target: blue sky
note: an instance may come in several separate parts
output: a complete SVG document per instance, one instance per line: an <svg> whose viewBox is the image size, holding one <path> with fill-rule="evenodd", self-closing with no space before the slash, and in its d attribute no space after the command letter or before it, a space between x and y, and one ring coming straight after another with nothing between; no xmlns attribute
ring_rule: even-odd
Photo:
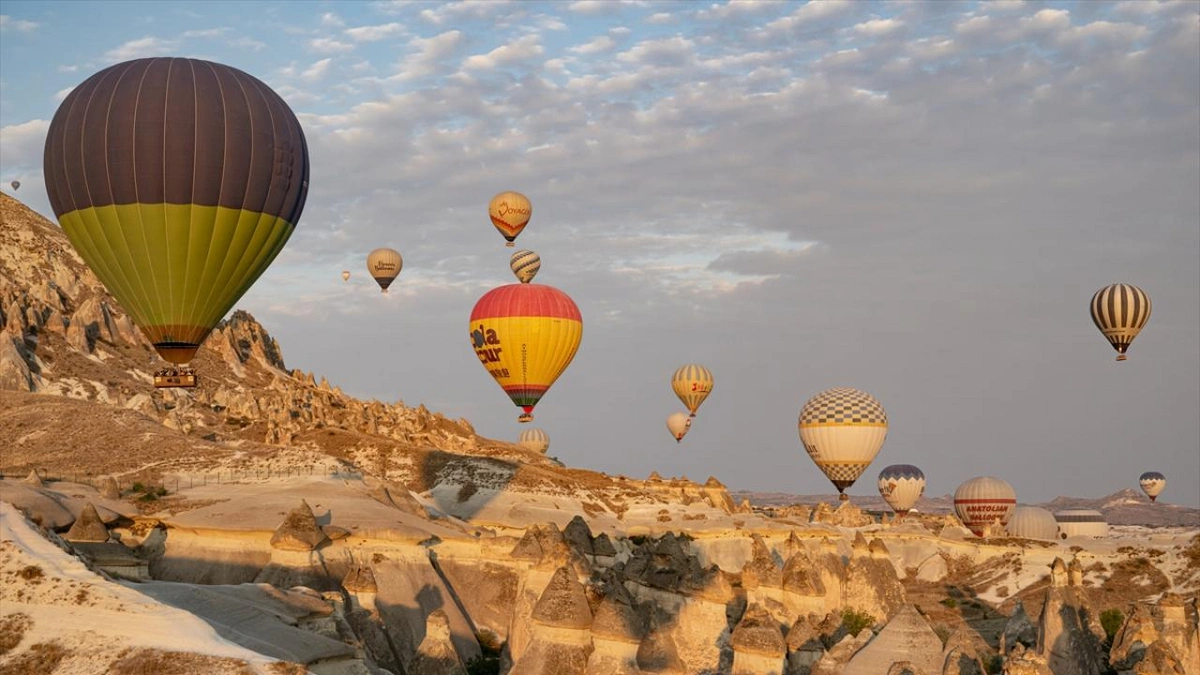
<svg viewBox="0 0 1200 675"><path fill-rule="evenodd" d="M302 119L312 154L311 193L297 232L268 272L241 301L280 341L289 365L318 373L357 396L418 403L473 422L484 436L516 438L515 410L474 359L464 329L472 305L489 288L509 281L506 248L483 214L490 195L513 188L531 196L535 215L517 245L537 250L545 260L538 280L564 289L579 303L586 324L582 352L538 408L537 419L566 463L615 473L716 476L733 487L809 492L829 489L799 444L795 419L806 398L831 386L859 386L882 400L893 426L877 462L850 492L868 495L878 470L891 462L922 465L935 495L974 475L995 474L1015 484L1022 502L1130 488L1147 468L1169 474L1166 500L1200 506L1200 6L1193 2L461 2L242 2L202 3L4 2L0 9L0 183L21 179L19 198L50 216L40 166L46 126L62 96L91 73L121 60L158 54L208 58L243 69L275 87ZM1086 314L1092 292L1116 280L1137 283L1154 298L1154 315L1127 362L1119 365ZM680 406L668 387L673 369L693 360L710 366L718 383L683 445L670 439L663 420ZM361 259L382 244L402 251L405 270L387 298L373 291Z"/></svg>

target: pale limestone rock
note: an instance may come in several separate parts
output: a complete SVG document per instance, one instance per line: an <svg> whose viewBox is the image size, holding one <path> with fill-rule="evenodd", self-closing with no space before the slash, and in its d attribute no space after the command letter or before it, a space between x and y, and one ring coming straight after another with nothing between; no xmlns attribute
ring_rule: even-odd
<svg viewBox="0 0 1200 675"><path fill-rule="evenodd" d="M945 557L940 553L935 553L919 565L917 572L917 579L925 582L936 583L944 579L948 574L948 567Z"/></svg>
<svg viewBox="0 0 1200 675"><path fill-rule="evenodd" d="M410 665L409 671L425 675L467 675L467 671L458 656L451 641L449 622L445 612L438 608L427 617L425 635L418 648L417 653Z"/></svg>
<svg viewBox="0 0 1200 675"><path fill-rule="evenodd" d="M812 667L825 653L825 647L820 638L819 632L814 626L812 621L804 616L799 616L788 631L786 639L788 651L786 675L808 675Z"/></svg>
<svg viewBox="0 0 1200 675"><path fill-rule="evenodd" d="M21 482L25 484L41 487L46 484L36 469L31 469L29 473Z"/></svg>
<svg viewBox="0 0 1200 675"><path fill-rule="evenodd" d="M999 643L999 650L1001 654L1007 654L1013 646L1019 643L1028 648L1037 646L1038 628L1026 613L1022 602L1018 600L1001 636Z"/></svg>
<svg viewBox="0 0 1200 675"><path fill-rule="evenodd" d="M666 675L688 675L689 671L679 656L677 646L669 631L659 630L652 630L640 644L637 654L637 665L642 672Z"/></svg>
<svg viewBox="0 0 1200 675"><path fill-rule="evenodd" d="M34 391L34 380L29 365L23 355L24 350L23 346L18 346L18 340L6 335L0 335L0 390Z"/></svg>
<svg viewBox="0 0 1200 675"><path fill-rule="evenodd" d="M870 629L863 629L856 637L848 634L838 642L830 647L826 652L813 666L811 671L811 675L841 675L845 667L857 652L863 648L875 636Z"/></svg>
<svg viewBox="0 0 1200 675"><path fill-rule="evenodd" d="M734 655L732 671L734 675L782 675L787 651L787 645L778 623L771 614L761 606L751 605L746 611L733 633L730 641Z"/></svg>
<svg viewBox="0 0 1200 675"><path fill-rule="evenodd" d="M850 528L862 527L870 525L874 522L873 518L848 500L840 503L838 507L821 521L833 525Z"/></svg>
<svg viewBox="0 0 1200 675"><path fill-rule="evenodd" d="M1046 660L1031 650L1027 651L1024 646L1018 644L1007 656L1002 671L1003 675L1056 675L1048 666Z"/></svg>
<svg viewBox="0 0 1200 675"><path fill-rule="evenodd" d="M1046 598L1039 623L1038 654L1046 658L1049 668L1057 675L1100 675L1103 667L1103 659L1100 641L1091 629L1089 618L1093 613L1089 608L1082 588L1071 584L1071 574L1061 558L1056 558L1051 567L1051 584L1046 593Z"/></svg>
<svg viewBox="0 0 1200 675"><path fill-rule="evenodd" d="M66 541L77 542L105 542L109 540L109 534L94 505L88 501L70 529L63 537Z"/></svg>
<svg viewBox="0 0 1200 675"><path fill-rule="evenodd" d="M637 665L637 655L640 644L645 635L645 618L634 608L632 597L615 576L606 585L606 593L595 610L591 630L594 649L588 658L587 675L636 675L641 672Z"/></svg>
<svg viewBox="0 0 1200 675"><path fill-rule="evenodd" d="M913 664L925 673L939 673L942 667L942 641L925 620L912 605L904 605L871 641L850 659L842 675L871 675L885 671L895 661L903 659Z"/></svg>
<svg viewBox="0 0 1200 675"><path fill-rule="evenodd" d="M270 543L273 548L284 550L305 552L314 550L324 544L328 543L328 538L317 524L315 516L306 501L302 500L300 505L289 513L273 534Z"/></svg>
<svg viewBox="0 0 1200 675"><path fill-rule="evenodd" d="M1110 663L1119 670L1136 670L1140 663L1152 664L1142 666L1144 672L1155 672L1146 668L1153 666L1173 675L1171 669L1176 668L1185 673L1200 673L1200 615L1197 611L1197 602L1194 598L1185 603L1177 594L1166 593L1157 604L1138 603L1134 605L1132 611L1116 634L1109 655Z"/></svg>
<svg viewBox="0 0 1200 675"><path fill-rule="evenodd" d="M556 570L550 582L543 591L533 611L532 617L535 622L549 626L565 628L586 629L591 627L593 618L583 585L578 580L570 567L564 566Z"/></svg>
<svg viewBox="0 0 1200 675"><path fill-rule="evenodd" d="M947 652L941 675L986 675L983 663L974 655L962 647L957 646Z"/></svg>
<svg viewBox="0 0 1200 675"><path fill-rule="evenodd" d="M774 557L765 544L761 536L756 533L752 535L752 550L751 557L742 570L742 586L748 590L753 590L761 586L778 589L782 588L782 572L776 563Z"/></svg>
<svg viewBox="0 0 1200 675"><path fill-rule="evenodd" d="M119 485L113 476L107 476L102 482L99 492L101 497L108 499L120 499L121 495Z"/></svg>

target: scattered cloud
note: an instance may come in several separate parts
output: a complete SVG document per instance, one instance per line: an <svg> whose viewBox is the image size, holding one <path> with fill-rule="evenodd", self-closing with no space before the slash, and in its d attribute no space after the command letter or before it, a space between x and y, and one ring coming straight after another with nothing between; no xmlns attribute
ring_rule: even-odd
<svg viewBox="0 0 1200 675"><path fill-rule="evenodd" d="M586 43L570 48L569 51L579 54L588 55L609 51L614 47L616 43L611 37L604 35L596 38Z"/></svg>
<svg viewBox="0 0 1200 675"><path fill-rule="evenodd" d="M372 42L382 40L389 37L403 34L405 30L403 24L392 22L386 24L363 26L347 29L344 32L347 36L356 41L361 42Z"/></svg>
<svg viewBox="0 0 1200 675"><path fill-rule="evenodd" d="M538 35L527 35L492 50L486 54L474 55L467 58L463 63L463 67L469 70L489 70L517 63L541 56L544 50L540 44Z"/></svg>
<svg viewBox="0 0 1200 675"><path fill-rule="evenodd" d="M321 79L327 75L333 60L332 58L325 58L315 62L301 73L302 78L309 81L313 81Z"/></svg>
<svg viewBox="0 0 1200 675"><path fill-rule="evenodd" d="M170 55L177 51L178 45L177 41L150 36L128 41L106 52L103 57L110 62L120 62L133 59L149 57Z"/></svg>
<svg viewBox="0 0 1200 675"><path fill-rule="evenodd" d="M354 45L340 41L334 38L316 38L309 41L309 46L316 52L327 54L345 53L354 50Z"/></svg>
<svg viewBox="0 0 1200 675"><path fill-rule="evenodd" d="M0 15L0 32L6 32L13 31L27 33L34 31L39 27L40 23L22 19L16 19L9 15Z"/></svg>

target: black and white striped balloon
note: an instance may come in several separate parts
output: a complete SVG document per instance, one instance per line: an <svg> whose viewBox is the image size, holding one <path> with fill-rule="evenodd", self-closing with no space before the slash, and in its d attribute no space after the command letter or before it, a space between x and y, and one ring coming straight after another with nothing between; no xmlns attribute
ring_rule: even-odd
<svg viewBox="0 0 1200 675"><path fill-rule="evenodd" d="M517 251L511 256L510 263L511 270L521 283L530 283L539 271L541 266L541 260L539 255L533 251L523 249Z"/></svg>

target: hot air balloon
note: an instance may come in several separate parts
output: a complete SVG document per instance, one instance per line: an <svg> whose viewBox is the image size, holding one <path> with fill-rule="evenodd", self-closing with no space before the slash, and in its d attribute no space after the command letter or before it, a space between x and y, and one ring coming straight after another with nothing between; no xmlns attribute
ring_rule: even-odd
<svg viewBox="0 0 1200 675"><path fill-rule="evenodd" d="M678 412L672 414L667 418L666 423L668 429L677 442L680 442L690 429L691 419L687 413Z"/></svg>
<svg viewBox="0 0 1200 675"><path fill-rule="evenodd" d="M514 241L530 220L532 212L531 202L526 196L517 192L508 191L497 194L490 202L488 209L491 222L507 241L506 246L515 247Z"/></svg>
<svg viewBox="0 0 1200 675"><path fill-rule="evenodd" d="M1140 486L1151 501L1155 501L1158 495L1165 489L1166 483L1165 477L1162 473L1154 471L1147 471L1140 476L1139 481Z"/></svg>
<svg viewBox="0 0 1200 675"><path fill-rule="evenodd" d="M954 505L956 513L961 522L977 536L984 536L985 527L992 524L1006 525L1016 504L1016 495L1011 485L1001 479L989 476L983 476L970 479L961 484L954 493Z"/></svg>
<svg viewBox="0 0 1200 675"><path fill-rule="evenodd" d="M677 396L689 410L691 417L695 417L697 410L711 392L714 384L712 373L706 368L697 364L687 364L677 369L672 377L672 388Z"/></svg>
<svg viewBox="0 0 1200 675"><path fill-rule="evenodd" d="M347 270L343 270L341 274L343 281L348 281L349 277L350 279L351 273Z"/></svg>
<svg viewBox="0 0 1200 675"><path fill-rule="evenodd" d="M404 262L399 252L389 248L376 248L367 256L367 268L369 272L379 285L382 293L386 294L390 285L400 273Z"/></svg>
<svg viewBox="0 0 1200 675"><path fill-rule="evenodd" d="M285 101L261 81L235 68L207 61L184 58L142 58L101 69L70 92L59 107L48 129L43 162L48 199L63 229L77 251L168 363L187 365L211 330L263 273L290 238L304 207L309 181L308 153L302 127ZM155 378L159 386L193 386L194 374L187 368Z"/></svg>
<svg viewBox="0 0 1200 675"><path fill-rule="evenodd" d="M534 428L521 431L519 438L519 445L533 451L545 454L548 450L550 443L549 435L541 429Z"/></svg>
<svg viewBox="0 0 1200 675"><path fill-rule="evenodd" d="M523 249L515 252L510 259L510 267L514 274L521 283L530 283L536 275L540 269L541 263L540 255L532 251Z"/></svg>
<svg viewBox="0 0 1200 675"><path fill-rule="evenodd" d="M1059 526L1054 514L1043 508L1019 505L1015 506L1005 527L1005 531L1010 536L1043 541L1053 541L1058 539Z"/></svg>
<svg viewBox="0 0 1200 675"><path fill-rule="evenodd" d="M1151 315L1152 305L1148 295L1138 287L1128 284L1112 284L1097 291L1091 301L1091 315L1095 324L1118 353L1117 362L1126 360L1126 352L1132 342L1146 324Z"/></svg>
<svg viewBox="0 0 1200 675"><path fill-rule="evenodd" d="M581 342L583 325L579 309L567 294L549 285L509 284L492 289L479 299L471 313L469 330L472 345L478 359L516 405L525 411L517 419L521 422L531 421L533 408L573 359Z"/></svg>
<svg viewBox="0 0 1200 675"><path fill-rule="evenodd" d="M10 184L14 191L18 189L20 189L19 188L21 184L19 180L13 180Z"/></svg>
<svg viewBox="0 0 1200 675"><path fill-rule="evenodd" d="M878 476L878 488L881 495L897 515L904 516L914 506L916 502L923 494L926 482L925 476L919 467L906 464L897 464L885 467Z"/></svg>
<svg viewBox="0 0 1200 675"><path fill-rule="evenodd" d="M839 500L849 499L844 493L865 471L884 443L888 427L886 412L880 402L868 393L853 388L833 388L815 395L804 404L799 417L799 436L808 454L839 491Z"/></svg>

